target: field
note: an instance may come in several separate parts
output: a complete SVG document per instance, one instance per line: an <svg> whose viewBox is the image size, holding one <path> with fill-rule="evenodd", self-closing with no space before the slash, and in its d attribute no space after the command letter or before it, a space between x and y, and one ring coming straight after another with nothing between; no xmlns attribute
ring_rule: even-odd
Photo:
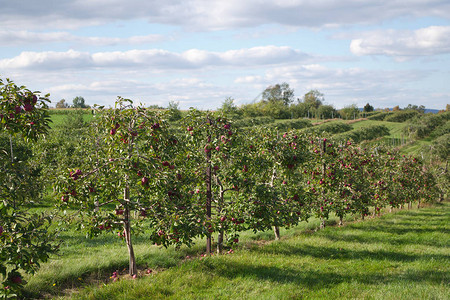
<svg viewBox="0 0 450 300"><path fill-rule="evenodd" d="M395 299L448 299L450 266L450 205L445 203L416 210L401 210L364 221L349 221L344 227L330 226L323 230L315 231L319 223L317 219L282 232L284 238L279 241L271 241L271 233L245 233L240 244L232 254L208 257L200 257L202 243L190 249L186 247L177 250L151 246L141 237L137 243L141 269L141 277L134 280L126 275L120 275L119 281L115 282L110 278L112 272L126 267L127 257L119 239L110 235L89 241L75 232L70 231L61 236L66 242L61 251L61 256L53 259L40 270L30 281L27 287L28 292L32 294L45 291L48 297L56 297L62 293L67 295L62 298L85 299L258 299L316 299L320 298ZM152 274L145 274L146 269L152 269Z"/></svg>

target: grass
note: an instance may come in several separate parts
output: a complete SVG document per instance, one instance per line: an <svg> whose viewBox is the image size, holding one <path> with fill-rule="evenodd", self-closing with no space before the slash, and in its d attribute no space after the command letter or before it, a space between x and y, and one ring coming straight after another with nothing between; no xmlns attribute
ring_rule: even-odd
<svg viewBox="0 0 450 300"><path fill-rule="evenodd" d="M127 257L125 248L119 239L112 240L112 236L103 236L95 240L83 239L81 233L67 232L66 243L61 250L63 255L44 265L41 271L29 281L27 288L30 295L45 294L49 297L84 299L250 299L331 299L335 298L370 299L447 299L450 292L449 284L450 258L450 204L409 211L405 210L360 222L352 222L342 227L328 227L317 232L313 230L318 224L318 219L284 231L282 241L272 241L272 234L268 232L255 235L248 232L243 234L239 248L232 254L200 258L197 254L201 253L203 246L202 241L191 249L162 249L147 244L143 235L136 240L137 263L142 267L154 269L153 273L134 280L128 280L123 274L118 282L113 282L109 277L112 272L126 267ZM187 255L195 258L185 259Z"/></svg>
<svg viewBox="0 0 450 300"><path fill-rule="evenodd" d="M403 135L404 137L403 128L407 125L406 123L390 122L373 120L369 120L361 119L361 121L353 123L352 122L352 126L356 129L364 127L368 127L376 125L382 125L386 126L389 130L391 134L386 138L399 138Z"/></svg>
<svg viewBox="0 0 450 300"><path fill-rule="evenodd" d="M92 119L93 115L92 115L90 110L82 111L75 110L71 111L70 111L65 114L52 113L51 109L50 114L50 115L52 123L49 125L52 127L63 126L67 123L68 119L72 118L73 119L77 114L81 115L84 122L90 122Z"/></svg>

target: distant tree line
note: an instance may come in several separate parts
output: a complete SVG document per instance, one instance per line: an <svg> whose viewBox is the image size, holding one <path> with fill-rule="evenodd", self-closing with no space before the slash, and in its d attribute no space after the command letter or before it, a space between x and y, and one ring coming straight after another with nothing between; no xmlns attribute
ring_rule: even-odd
<svg viewBox="0 0 450 300"><path fill-rule="evenodd" d="M349 120L364 117L368 117L386 111L392 111L387 108L383 109L376 109L368 103L361 109L354 104L350 105L338 110L332 105L325 104L324 94L315 89L309 91L303 97L295 99L294 90L286 83L270 85L256 98L254 102L239 106L235 105L233 98L226 98L219 110L237 118L270 117L276 119L288 119L305 118L328 119L339 118ZM410 104L401 110L399 106L393 107L393 111L414 111L423 114L426 108L422 105L414 105Z"/></svg>

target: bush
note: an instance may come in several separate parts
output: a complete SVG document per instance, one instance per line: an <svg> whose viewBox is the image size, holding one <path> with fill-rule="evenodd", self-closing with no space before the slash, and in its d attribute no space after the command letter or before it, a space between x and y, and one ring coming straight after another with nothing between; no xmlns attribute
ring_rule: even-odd
<svg viewBox="0 0 450 300"><path fill-rule="evenodd" d="M392 122L404 122L417 116L420 114L418 111L414 110L403 110L401 111L397 111L388 116L384 118L385 121Z"/></svg>
<svg viewBox="0 0 450 300"><path fill-rule="evenodd" d="M233 125L236 127L250 127L260 125L273 123L275 121L272 117L262 116L264 117L245 118L235 121Z"/></svg>
<svg viewBox="0 0 450 300"><path fill-rule="evenodd" d="M450 133L440 136L440 137L433 141L432 146L432 154L437 156L444 161L447 160L450 154Z"/></svg>
<svg viewBox="0 0 450 300"><path fill-rule="evenodd" d="M430 135L434 138L444 136L442 135L450 134L450 122L445 122L444 124L438 127L434 130L433 131Z"/></svg>
<svg viewBox="0 0 450 300"><path fill-rule="evenodd" d="M371 140L390 134L389 129L384 125L374 125L376 126L358 128L348 132L336 135L334 139L341 141L353 140L353 141L358 143L364 141Z"/></svg>
<svg viewBox="0 0 450 300"><path fill-rule="evenodd" d="M447 123L450 118L450 113L448 112L438 114L432 114L418 115L414 118L410 120L410 124L403 129L403 132L414 138L423 138L431 134L436 128L442 128L432 135L435 137L444 134L448 131L448 127Z"/></svg>
<svg viewBox="0 0 450 300"><path fill-rule="evenodd" d="M372 111L370 112L361 112L360 114L365 117L368 118L373 117L375 116L384 113L381 111Z"/></svg>
<svg viewBox="0 0 450 300"><path fill-rule="evenodd" d="M385 118L393 114L393 112L380 112L378 113L368 117L369 120L374 120L381 121L385 120Z"/></svg>
<svg viewBox="0 0 450 300"><path fill-rule="evenodd" d="M296 120L284 120L269 124L263 126L270 128L276 128L280 130L299 129L300 129L313 126L309 120L302 119L298 119Z"/></svg>
<svg viewBox="0 0 450 300"><path fill-rule="evenodd" d="M339 122L340 123L334 122L332 123L326 123L316 126L305 129L304 128L304 132L313 134L318 135L322 133L334 134L346 132L351 130L354 128L350 125L345 123Z"/></svg>

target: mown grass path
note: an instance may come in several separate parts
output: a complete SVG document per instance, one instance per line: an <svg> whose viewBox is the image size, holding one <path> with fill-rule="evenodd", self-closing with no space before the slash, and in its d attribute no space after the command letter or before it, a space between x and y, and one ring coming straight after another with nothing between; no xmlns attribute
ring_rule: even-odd
<svg viewBox="0 0 450 300"><path fill-rule="evenodd" d="M244 247L228 255L189 259L177 266L158 273L134 280L121 279L117 282L102 286L88 287L71 296L77 299L449 299L450 291L450 204L442 204L433 207L410 211L406 210L361 222L355 222L342 227L330 227L316 232L306 231L296 236L263 244L250 242Z"/></svg>

